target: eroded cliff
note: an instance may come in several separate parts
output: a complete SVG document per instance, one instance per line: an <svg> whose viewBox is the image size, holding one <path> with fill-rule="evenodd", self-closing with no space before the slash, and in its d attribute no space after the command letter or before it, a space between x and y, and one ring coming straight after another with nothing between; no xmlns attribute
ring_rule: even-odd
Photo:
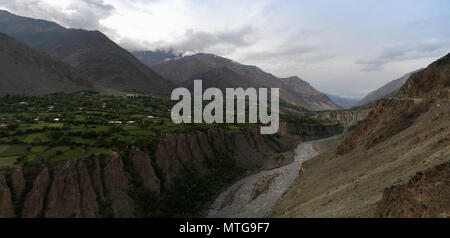
<svg viewBox="0 0 450 238"><path fill-rule="evenodd" d="M194 175L196 179L206 179L202 177L219 173L218 169L238 168L242 172L254 171L264 166L279 166L283 161L277 160L276 155L292 148L298 140L323 137L339 133L342 129L339 125L309 127L282 123L280 133L276 135L261 135L257 128L239 131L227 131L216 129L186 133L164 135L158 144L151 148L140 148L130 145L128 151L120 153L113 152L108 156L96 156L85 159L76 159L33 167L16 167L5 170L0 174L0 217L136 217L166 215L152 212L152 204L158 204L180 186L179 181ZM216 186L224 185L220 183L212 183ZM229 173L235 176L238 173Z"/></svg>

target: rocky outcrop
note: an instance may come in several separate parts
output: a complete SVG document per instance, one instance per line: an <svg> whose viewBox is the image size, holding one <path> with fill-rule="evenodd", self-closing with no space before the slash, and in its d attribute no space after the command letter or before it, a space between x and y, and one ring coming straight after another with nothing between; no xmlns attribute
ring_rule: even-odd
<svg viewBox="0 0 450 238"><path fill-rule="evenodd" d="M14 168L14 170L11 175L11 188L16 198L16 199L20 199L25 188L25 181L23 173L21 168L19 166L18 168Z"/></svg>
<svg viewBox="0 0 450 238"><path fill-rule="evenodd" d="M346 127L352 126L365 119L369 113L371 109L363 109L359 110L344 110L336 111L320 112L313 115L313 117L318 118L316 119L321 119L334 123L338 123Z"/></svg>
<svg viewBox="0 0 450 238"><path fill-rule="evenodd" d="M89 218L97 217L99 213L99 206L97 200L98 195L94 189L93 182L92 184L93 178L91 181L87 166L85 165L83 161L80 161L77 166L78 177L81 195L81 216Z"/></svg>
<svg viewBox="0 0 450 238"><path fill-rule="evenodd" d="M393 186L384 190L382 198L377 209L377 214L379 217L410 218L433 217L439 217L448 218L450 214L450 163L445 163L427 170L423 172L419 172L410 179L408 183L403 185Z"/></svg>
<svg viewBox="0 0 450 238"><path fill-rule="evenodd" d="M77 160L70 160L63 164L62 164L55 169L54 176L49 192L47 196L47 204L45 212L45 217L51 217L55 218L60 217L81 217L81 196L80 187L78 181L78 177L76 168Z"/></svg>
<svg viewBox="0 0 450 238"><path fill-rule="evenodd" d="M278 135L283 136L289 136L294 135L299 137L303 139L313 140L314 139L324 138L332 135L341 134L345 128L340 124L332 124L328 125L324 124L310 125L306 125L302 123L289 123L281 121L279 126Z"/></svg>
<svg viewBox="0 0 450 238"><path fill-rule="evenodd" d="M97 195L92 184L88 170L83 161L74 160L70 160L61 165L58 166L55 170L51 187L47 197L47 204L45 212L45 216L58 218L59 217L96 217L99 212L99 206L97 202Z"/></svg>
<svg viewBox="0 0 450 238"><path fill-rule="evenodd" d="M87 159L74 159L58 163L49 167L38 168L35 176L28 174L25 178L21 168L14 168L0 177L0 216L11 217L15 216L15 211L19 211L22 217L38 217L59 218L82 217L135 217L142 213L138 210L141 201L136 201L133 192L145 190L157 196L164 196L163 192L171 191L175 181L180 181L187 170L195 170L202 174L209 174L211 169L206 161L220 154L230 157L242 168L248 171L253 171L263 167L270 167L276 155L287 150L300 139L325 137L338 133L343 129L338 125L322 126L304 126L295 124L281 123L279 135L260 135L259 128L237 131L227 131L220 129L169 134L165 134L153 151L145 150L131 146L128 152L119 154L115 152L106 157L99 156Z"/></svg>
<svg viewBox="0 0 450 238"><path fill-rule="evenodd" d="M98 200L101 202L105 202L106 199L104 193L102 177L102 169L101 167L99 158L95 158L93 162L93 170L91 176L92 184L97 196Z"/></svg>
<svg viewBox="0 0 450 238"><path fill-rule="evenodd" d="M134 217L133 212L134 209L132 199L128 196L129 182L129 177L128 173L124 170L124 166L122 158L116 153L114 153L106 158L106 165L103 170L103 176L105 189L111 202L111 207L113 211L114 217Z"/></svg>
<svg viewBox="0 0 450 238"><path fill-rule="evenodd" d="M142 152L139 148L133 146L130 156L130 160L132 164L133 169L140 177L143 183L144 187L150 191L154 192L159 195L160 191L160 181L157 176L151 162L150 156L146 153Z"/></svg>
<svg viewBox="0 0 450 238"><path fill-rule="evenodd" d="M203 162L207 157L211 157L218 153L227 155L234 159L237 164L242 167L247 169L251 169L262 165L265 159L281 150L281 145L277 143L273 136L262 136L257 128L246 131L240 131L228 132L218 129L209 130L205 133L197 132L193 132L185 134L170 134L165 136L156 148L155 153L155 157L156 163L165 175L165 182L164 187L169 189L175 178L179 177L183 170L188 169L195 169L204 173L208 170L207 165Z"/></svg>
<svg viewBox="0 0 450 238"><path fill-rule="evenodd" d="M398 96L398 97L403 98L437 98L450 99L450 82L449 78L450 72L450 53L445 56L431 64L425 69L412 75L406 82L400 90Z"/></svg>
<svg viewBox="0 0 450 238"><path fill-rule="evenodd" d="M45 198L47 193L47 190L50 184L50 176L48 168L44 168L39 174L34 181L31 190L27 194L25 198L22 210L22 217L28 218L37 217L42 212L44 205Z"/></svg>
<svg viewBox="0 0 450 238"><path fill-rule="evenodd" d="M9 218L14 217L14 209L11 198L11 193L3 173L0 173L0 218Z"/></svg>

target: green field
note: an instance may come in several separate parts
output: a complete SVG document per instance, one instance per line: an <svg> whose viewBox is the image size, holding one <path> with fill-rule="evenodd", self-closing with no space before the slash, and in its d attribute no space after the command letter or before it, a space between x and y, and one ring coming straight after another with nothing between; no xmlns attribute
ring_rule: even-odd
<svg viewBox="0 0 450 238"><path fill-rule="evenodd" d="M0 168L4 167L13 166L16 161L18 157L16 156L12 156L14 157L0 157Z"/></svg>
<svg viewBox="0 0 450 238"><path fill-rule="evenodd" d="M25 145L11 145L9 146L8 146L0 153L0 157L6 157L19 156L23 155L26 151L27 150L27 146Z"/></svg>
<svg viewBox="0 0 450 238"><path fill-rule="evenodd" d="M213 128L229 131L247 130L252 127L257 127L257 124L209 124L205 123L179 124L173 123L170 117L170 110L176 102L165 99L148 96L130 97L105 95L101 95L95 92L82 92L84 93L65 94L61 93L35 97L19 96L6 96L0 99L0 123L8 125L0 128L0 156L3 160L3 165L15 163L20 165L48 163L75 158L87 158L96 154L108 154L112 152L125 153L131 146L135 145L144 149L152 149L165 133L187 133L195 131L204 131ZM304 118L285 118L285 120L310 124L321 123L314 119ZM18 107L21 102L28 102ZM55 122L55 118L59 118L59 122Z"/></svg>

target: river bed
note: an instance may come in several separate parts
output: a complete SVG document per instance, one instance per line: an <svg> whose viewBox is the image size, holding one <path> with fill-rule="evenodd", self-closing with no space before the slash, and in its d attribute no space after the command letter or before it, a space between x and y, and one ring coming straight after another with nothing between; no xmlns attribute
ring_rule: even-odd
<svg viewBox="0 0 450 238"><path fill-rule="evenodd" d="M300 143L296 148L294 160L290 164L277 168L260 172L241 179L220 194L209 208L207 217L228 218L258 218L265 217L280 198L283 193L287 190L299 175L299 169L304 161L311 159L320 154L312 147L313 143L320 140ZM255 193L255 184L259 188ZM321 140L326 140L334 138L332 137Z"/></svg>

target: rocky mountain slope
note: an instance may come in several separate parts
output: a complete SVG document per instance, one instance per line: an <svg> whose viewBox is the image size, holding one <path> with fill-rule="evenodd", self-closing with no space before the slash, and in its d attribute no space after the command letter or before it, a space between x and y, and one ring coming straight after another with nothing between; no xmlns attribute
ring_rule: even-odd
<svg viewBox="0 0 450 238"><path fill-rule="evenodd" d="M238 166L248 172L279 166L285 162L277 159L279 154L292 148L296 141L301 140L326 137L341 132L342 128L338 125L308 127L282 123L279 135L261 135L257 127L246 131L224 131L220 129L213 129L182 134L168 134L151 150L147 148L142 149L132 146L127 154L113 153L106 157L97 157L81 160L75 159L47 165L31 167L15 167L0 171L0 217L128 217L163 216L168 214L152 213L156 202L170 199L180 201L169 205L173 209L187 201L186 194L177 194L190 180L207 179L200 176L212 176L219 172L213 164L230 163L217 155L227 156ZM194 197L206 191L202 187L200 191L193 191L191 187L189 194ZM232 176L228 172L223 176ZM223 169L230 169L228 164Z"/></svg>
<svg viewBox="0 0 450 238"><path fill-rule="evenodd" d="M419 70L414 71L407 74L386 84L374 91L370 93L361 100L354 105L355 106L357 107L371 105L373 104L379 99L387 97L394 96L409 78L411 75L423 69L419 69Z"/></svg>
<svg viewBox="0 0 450 238"><path fill-rule="evenodd" d="M380 213L389 216L407 216L421 214L448 216L448 207L442 199L438 201L432 201L433 205L427 205L426 197L422 197L426 203L417 214L413 212L401 212L402 209L410 205L395 205L395 201L402 200L407 192L391 193L385 191L385 198L381 200L385 189L392 186L398 186L403 191L409 186L404 186L415 174L440 165L450 161L450 105L450 53L430 65L425 69L412 75L401 89L395 98L379 100L368 116L354 132L345 137L343 141L332 149L304 164L302 175L297 179L290 191L286 193L272 211L271 216L280 217L378 217ZM432 187L428 186L426 192L443 194L447 193L448 186L440 186ZM411 193L411 203L420 198L414 184ZM397 209L391 213L383 209L391 206Z"/></svg>
<svg viewBox="0 0 450 238"><path fill-rule="evenodd" d="M448 218L450 213L450 163L448 162L429 169L423 172L419 172L409 180L407 184L394 186L384 190L382 197L377 208L377 215L381 217L396 217L419 218L431 218L435 217Z"/></svg>
<svg viewBox="0 0 450 238"><path fill-rule="evenodd" d="M36 95L40 95L58 92L65 92L69 93L84 90L92 89L92 86L86 78L81 75L69 65L54 59L47 55L39 51L33 49L4 34L0 33L0 68L3 68L0 72L0 97L7 94Z"/></svg>
<svg viewBox="0 0 450 238"><path fill-rule="evenodd" d="M167 60L155 65L150 65L154 70L164 77L179 85L192 88L194 79L202 79L205 87L217 87L222 89L228 87L249 87L280 88L280 99L288 103L306 108L310 110L334 110L339 108L324 94L316 90L309 84L298 77L282 78L278 78L271 74L265 72L254 66L243 65L228 59L214 55L204 53Z"/></svg>
<svg viewBox="0 0 450 238"><path fill-rule="evenodd" d="M12 14L6 11L0 11L0 31L13 37L25 44L33 48L41 50L54 57L73 66L95 86L102 88L131 91L146 93L169 95L173 85L143 64L130 53L116 44L99 31L89 31L78 29L67 29L52 22L23 17Z"/></svg>

